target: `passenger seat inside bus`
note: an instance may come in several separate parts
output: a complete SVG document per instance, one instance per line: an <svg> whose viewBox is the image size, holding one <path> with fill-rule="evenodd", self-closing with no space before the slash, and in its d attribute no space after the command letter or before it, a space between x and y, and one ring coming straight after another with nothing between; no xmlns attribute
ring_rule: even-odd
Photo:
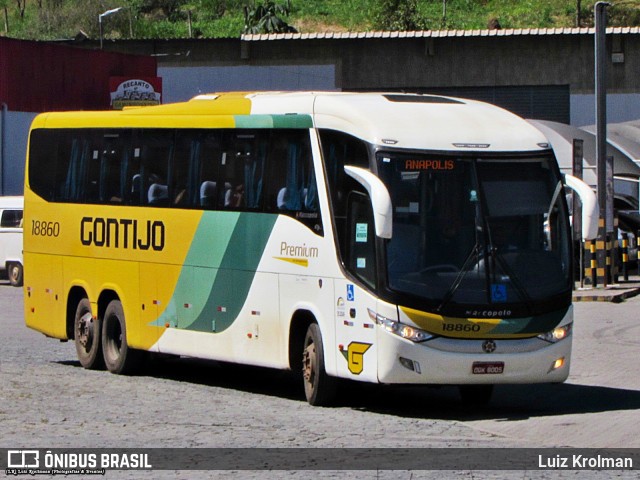
<svg viewBox="0 0 640 480"><path fill-rule="evenodd" d="M168 190L168 186L163 184L153 183L150 187L148 193L148 203L151 205L160 205L165 204L169 201Z"/></svg>
<svg viewBox="0 0 640 480"><path fill-rule="evenodd" d="M207 208L212 208L216 206L216 202L217 186L216 182L212 181L203 181L200 188L200 206Z"/></svg>
<svg viewBox="0 0 640 480"><path fill-rule="evenodd" d="M306 204L310 200L308 196L308 188L304 188L298 191L297 198L292 198L287 195L287 187L284 187L279 190L276 201L278 210L294 210L298 211L303 210L307 210L316 211L315 202L311 201L312 205Z"/></svg>

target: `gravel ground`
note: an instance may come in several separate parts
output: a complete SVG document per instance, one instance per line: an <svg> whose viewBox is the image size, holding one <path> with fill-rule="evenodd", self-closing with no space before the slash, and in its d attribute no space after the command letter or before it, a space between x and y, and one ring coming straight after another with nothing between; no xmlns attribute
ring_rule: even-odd
<svg viewBox="0 0 640 480"><path fill-rule="evenodd" d="M638 298L619 304L577 304L572 375L565 385L499 386L489 407L474 412L460 406L456 389L393 388L370 385L344 385L342 399L335 408L313 408L305 402L299 385L288 373L188 359L172 359L153 362L137 377L116 376L103 371L85 371L77 361L73 344L50 339L23 326L22 291L0 283L0 334L3 342L0 351L0 447L7 448L277 448L409 448L459 448L553 447L640 448L640 376L636 371L640 337L640 324L637 320ZM107 471L108 478L266 478L463 479L531 478L535 479L638 478L637 472L611 471L404 471L156 471L151 472L131 471Z"/></svg>

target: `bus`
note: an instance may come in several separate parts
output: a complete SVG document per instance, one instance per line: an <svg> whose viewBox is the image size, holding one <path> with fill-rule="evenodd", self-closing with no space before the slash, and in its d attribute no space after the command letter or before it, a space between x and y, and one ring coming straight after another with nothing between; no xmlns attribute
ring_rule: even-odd
<svg viewBox="0 0 640 480"><path fill-rule="evenodd" d="M334 399L339 378L385 384L458 385L463 402L487 403L495 384L563 382L569 374L572 330L572 243L563 180L549 143L539 131L511 113L481 102L429 95L331 92L245 92L201 95L187 102L119 111L46 113L35 117L30 131L25 180L24 284L26 325L50 337L73 341L82 367L131 374L152 353L201 358L295 371L310 405L326 405Z"/></svg>

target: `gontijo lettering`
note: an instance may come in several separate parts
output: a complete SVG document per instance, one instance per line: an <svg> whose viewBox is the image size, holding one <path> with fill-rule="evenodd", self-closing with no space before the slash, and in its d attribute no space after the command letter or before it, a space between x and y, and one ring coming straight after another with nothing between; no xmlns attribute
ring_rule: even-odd
<svg viewBox="0 0 640 480"><path fill-rule="evenodd" d="M125 219L94 217L83 217L80 226L80 239L83 245L90 246L148 250L163 251L165 243L165 227L163 222L158 220L148 220L140 222L133 219Z"/></svg>

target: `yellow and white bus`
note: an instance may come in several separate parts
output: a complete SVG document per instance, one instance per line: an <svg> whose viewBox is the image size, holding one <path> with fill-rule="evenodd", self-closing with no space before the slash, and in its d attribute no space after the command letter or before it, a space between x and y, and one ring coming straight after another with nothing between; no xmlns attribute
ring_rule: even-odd
<svg viewBox="0 0 640 480"><path fill-rule="evenodd" d="M25 184L24 275L26 325L53 338L74 340L81 365L121 373L133 372L147 351L300 371L309 403L323 405L333 398L337 378L393 384L459 385L463 401L488 402L494 383L563 382L569 374L572 318L572 259L569 223L562 178L546 138L529 124L504 110L479 102L426 95L355 93L255 93L206 94L184 103L119 111L39 114L31 126Z"/></svg>

